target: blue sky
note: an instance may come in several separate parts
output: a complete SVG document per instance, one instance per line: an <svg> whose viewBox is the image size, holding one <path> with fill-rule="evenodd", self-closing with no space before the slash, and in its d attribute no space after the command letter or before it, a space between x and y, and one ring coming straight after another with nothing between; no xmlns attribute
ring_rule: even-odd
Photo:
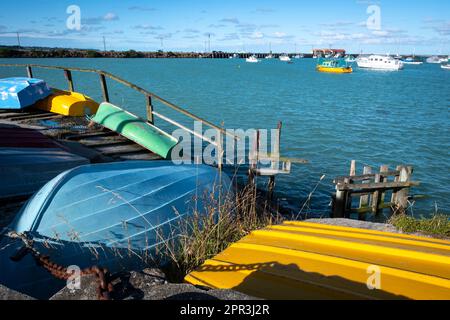
<svg viewBox="0 0 450 320"><path fill-rule="evenodd" d="M311 1L292 0L276 1L261 0L255 1L224 0L220 1L180 0L153 1L135 0L108 1L104 0L37 1L23 0L19 2L3 0L0 15L0 44L13 45L17 43L16 32L20 32L22 45L69 47L102 49L103 45L102 37L106 37L107 49L122 50L159 50L163 44L164 50L204 51L207 34L211 34L211 50L268 52L270 44L274 52L311 51L312 47L341 47L353 52L402 53L435 53L450 54L450 0L415 1L395 0L368 1L362 0L333 0ZM80 31L66 29L66 21L69 16L66 12L68 5L80 6L82 26ZM367 12L368 5L378 5L381 11L381 29L368 29L366 22L370 16Z"/></svg>

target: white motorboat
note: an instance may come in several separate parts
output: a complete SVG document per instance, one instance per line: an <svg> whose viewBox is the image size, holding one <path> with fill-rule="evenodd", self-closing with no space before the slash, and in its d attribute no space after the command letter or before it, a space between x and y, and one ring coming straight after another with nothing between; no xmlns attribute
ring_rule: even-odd
<svg viewBox="0 0 450 320"><path fill-rule="evenodd" d="M443 69L450 70L450 64L443 64L445 65L441 65L442 70Z"/></svg>
<svg viewBox="0 0 450 320"><path fill-rule="evenodd" d="M439 64L441 63L441 59L437 56L432 56L428 58L427 58L426 62L430 64Z"/></svg>
<svg viewBox="0 0 450 320"><path fill-rule="evenodd" d="M246 62L249 63L258 63L259 61L255 55L253 55L251 56L247 58L246 57Z"/></svg>
<svg viewBox="0 0 450 320"><path fill-rule="evenodd" d="M346 62L348 63L352 63L356 62L356 61L355 57L351 56L347 56L345 59Z"/></svg>
<svg viewBox="0 0 450 320"><path fill-rule="evenodd" d="M294 58L296 59L300 59L304 58L304 55L302 54L297 54L297 56L296 54Z"/></svg>
<svg viewBox="0 0 450 320"><path fill-rule="evenodd" d="M273 59L273 56L274 55L270 54L266 56L265 59Z"/></svg>
<svg viewBox="0 0 450 320"><path fill-rule="evenodd" d="M413 65L421 65L424 63L421 61L416 60L414 57L408 57L408 58L401 60L404 64Z"/></svg>
<svg viewBox="0 0 450 320"><path fill-rule="evenodd" d="M396 71L404 68L404 65L402 61L393 58L393 57L389 56L373 55L368 56L361 56L356 60L358 67L363 68L379 70L392 70Z"/></svg>
<svg viewBox="0 0 450 320"><path fill-rule="evenodd" d="M288 55L284 54L285 55L281 55L279 58L280 61L286 62L290 62L291 60L291 59Z"/></svg>

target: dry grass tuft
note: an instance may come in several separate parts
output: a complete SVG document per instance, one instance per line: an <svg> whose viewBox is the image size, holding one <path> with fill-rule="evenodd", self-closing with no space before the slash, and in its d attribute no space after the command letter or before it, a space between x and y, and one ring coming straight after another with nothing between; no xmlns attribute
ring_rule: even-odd
<svg viewBox="0 0 450 320"><path fill-rule="evenodd" d="M170 282L182 282L185 276L211 258L220 253L233 243L241 239L253 231L281 222L280 216L271 212L266 205L258 205L265 202L260 199L254 188L247 187L232 198L226 198L219 203L214 197L209 196L206 212L201 213L197 211L191 216L181 221L176 231L180 235L169 241L165 241L160 249L170 260L165 270Z"/></svg>

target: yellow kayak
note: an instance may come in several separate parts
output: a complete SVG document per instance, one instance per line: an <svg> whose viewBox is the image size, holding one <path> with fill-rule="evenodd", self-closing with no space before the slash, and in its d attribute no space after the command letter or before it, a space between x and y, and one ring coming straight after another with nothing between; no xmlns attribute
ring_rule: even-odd
<svg viewBox="0 0 450 320"><path fill-rule="evenodd" d="M450 241L377 231L326 225L304 222L285 222L284 224L253 232L204 264L185 278L187 283L221 289L232 289L255 297L267 299L433 299L450 299Z"/></svg>
<svg viewBox="0 0 450 320"><path fill-rule="evenodd" d="M70 116L79 117L87 115L92 115L96 113L98 109L99 104L87 96L80 93L53 89L53 93L48 97L36 103L34 106L39 109L66 116Z"/></svg>
<svg viewBox="0 0 450 320"><path fill-rule="evenodd" d="M321 72L338 73L352 73L353 71L352 67L331 67L317 66L317 71Z"/></svg>

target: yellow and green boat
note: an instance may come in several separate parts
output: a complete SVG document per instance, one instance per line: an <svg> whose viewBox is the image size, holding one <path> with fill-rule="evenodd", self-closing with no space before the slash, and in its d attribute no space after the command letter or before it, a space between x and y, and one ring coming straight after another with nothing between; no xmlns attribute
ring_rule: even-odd
<svg viewBox="0 0 450 320"><path fill-rule="evenodd" d="M316 69L320 72L337 73L352 73L353 71L352 67L344 60L342 59L319 59Z"/></svg>

